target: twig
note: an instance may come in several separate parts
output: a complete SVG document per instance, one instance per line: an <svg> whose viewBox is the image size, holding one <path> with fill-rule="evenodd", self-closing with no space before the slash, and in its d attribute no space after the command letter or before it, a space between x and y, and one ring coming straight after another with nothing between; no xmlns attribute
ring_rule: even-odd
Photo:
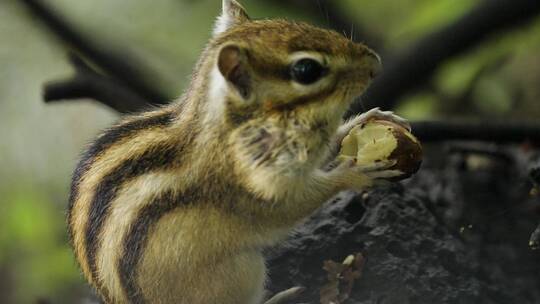
<svg viewBox="0 0 540 304"><path fill-rule="evenodd" d="M483 2L467 14L455 22L444 28L425 37L400 55L393 59L389 59L385 64L384 72L372 84L360 102L356 102L349 113L351 115L361 112L363 108L372 108L377 106L387 110L393 108L398 99L427 83L439 65L448 59L462 53L483 42L489 37L495 34L499 34L504 30L514 28L531 20L540 13L540 0L490 0Z"/></svg>
<svg viewBox="0 0 540 304"><path fill-rule="evenodd" d="M133 58L126 59L128 53L124 50L120 52L105 48L75 29L73 25L69 23L51 9L42 0L21 0L20 3L24 4L35 17L44 24L49 31L71 48L75 50L118 81L125 85L125 90L130 90L144 98L148 103L155 104L163 104L168 102L171 98L157 88L157 85L148 81L153 74L149 69L141 68L145 65L140 62L135 62ZM124 107L130 111L139 110L138 105L127 105Z"/></svg>
<svg viewBox="0 0 540 304"><path fill-rule="evenodd" d="M88 65L77 55L72 53L70 56L70 60L75 69L75 75L71 78L66 80L53 82L46 84L44 90L44 98L45 102L55 102L63 100L68 100L86 98L91 98L104 104L121 113L129 113L149 106L147 100L143 98L119 82L111 78L98 73Z"/></svg>
<svg viewBox="0 0 540 304"><path fill-rule="evenodd" d="M522 143L526 141L530 141L534 143L540 143L540 124L536 123L512 122L487 122L483 121L475 122L450 122L428 121L412 122L412 129L414 134L423 142L433 142L455 140L468 140L485 141L497 143Z"/></svg>
<svg viewBox="0 0 540 304"><path fill-rule="evenodd" d="M506 163L514 163L514 158L510 152L498 145L486 145L485 143L469 142L461 142L457 143L451 143L446 147L447 152L451 154L468 155L480 155L489 157L493 159L497 159Z"/></svg>

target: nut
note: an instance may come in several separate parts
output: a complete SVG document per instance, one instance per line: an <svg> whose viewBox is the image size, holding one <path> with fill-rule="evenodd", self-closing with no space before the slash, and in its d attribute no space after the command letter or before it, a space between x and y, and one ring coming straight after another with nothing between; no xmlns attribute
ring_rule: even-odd
<svg viewBox="0 0 540 304"><path fill-rule="evenodd" d="M403 127L393 122L384 120L372 120L354 127L343 140L341 150L339 154L339 159L345 159L356 158L357 165L369 165L380 161L395 160L396 164L388 169L402 171L403 174L391 180L401 180L409 177L418 171L422 162L422 148L420 142L413 134Z"/></svg>

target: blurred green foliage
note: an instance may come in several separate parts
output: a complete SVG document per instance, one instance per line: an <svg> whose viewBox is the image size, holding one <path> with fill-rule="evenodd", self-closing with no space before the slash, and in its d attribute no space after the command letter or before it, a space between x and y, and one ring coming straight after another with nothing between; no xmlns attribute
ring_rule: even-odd
<svg viewBox="0 0 540 304"><path fill-rule="evenodd" d="M118 116L102 106L87 102L46 105L41 102L40 90L43 82L69 76L72 72L65 59L65 49L33 20L16 0L0 1L0 139L0 283L0 303L31 303L40 296L56 303L75 303L89 292L80 276L68 245L64 218L70 174L83 147L98 131L112 122ZM491 39L467 53L444 63L424 89L404 98L397 110L406 117L413 119L445 117L462 117L537 118L540 114L540 19L534 24ZM102 0L86 1L48 0L79 28L108 47L125 49L157 71L156 83L172 95L179 95L187 84L192 66L208 38L221 1L215 0L158 0L154 1L132 0ZM336 3L364 29L381 39L383 60L405 49L423 36L444 26L460 17L480 1L462 0L413 0L393 1L341 0ZM271 1L244 0L243 4L254 18L283 17L326 24L324 11L318 16L276 5Z"/></svg>
<svg viewBox="0 0 540 304"><path fill-rule="evenodd" d="M2 297L6 297L16 303L30 303L41 297L45 297L55 303L64 299L62 295L73 293L73 288L78 289L79 276L66 238L64 222L64 214L48 199L48 195L39 191L34 191L22 185L19 189L13 189L3 192L4 201L0 212L0 264L4 270L1 282L9 277L11 289L3 291Z"/></svg>
<svg viewBox="0 0 540 304"><path fill-rule="evenodd" d="M421 37L445 25L461 16L480 1L474 0L440 0L436 1L424 0L403 0L398 3L394 1L347 0L341 1L345 11L351 12L353 20L358 20L358 24L370 32L376 34L384 40L385 46L390 52L397 51L409 45Z"/></svg>

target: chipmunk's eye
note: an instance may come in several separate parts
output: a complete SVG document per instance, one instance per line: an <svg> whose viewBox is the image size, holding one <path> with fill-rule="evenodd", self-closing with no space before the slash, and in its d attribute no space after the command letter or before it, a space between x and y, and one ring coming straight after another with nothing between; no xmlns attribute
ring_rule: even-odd
<svg viewBox="0 0 540 304"><path fill-rule="evenodd" d="M291 66L290 71L293 80L299 83L306 85L314 83L322 77L324 73L325 69L320 63L315 60L307 58L305 58L297 61Z"/></svg>

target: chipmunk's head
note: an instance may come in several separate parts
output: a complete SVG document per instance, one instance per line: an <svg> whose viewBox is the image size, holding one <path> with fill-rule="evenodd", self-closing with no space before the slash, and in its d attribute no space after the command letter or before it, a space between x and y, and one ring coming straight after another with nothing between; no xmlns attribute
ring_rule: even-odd
<svg viewBox="0 0 540 304"><path fill-rule="evenodd" d="M216 96L226 96L225 100L211 97L212 106L219 110L233 125L254 124L263 125L271 121L281 125L290 124L299 125L308 129L312 137L317 134L332 134L353 99L364 91L373 77L380 69L380 59L374 52L364 45L353 42L341 34L302 23L291 22L283 20L251 20L240 4L233 0L223 0L223 13L218 19L214 31L214 37L210 43L210 49L214 50L210 90Z"/></svg>

